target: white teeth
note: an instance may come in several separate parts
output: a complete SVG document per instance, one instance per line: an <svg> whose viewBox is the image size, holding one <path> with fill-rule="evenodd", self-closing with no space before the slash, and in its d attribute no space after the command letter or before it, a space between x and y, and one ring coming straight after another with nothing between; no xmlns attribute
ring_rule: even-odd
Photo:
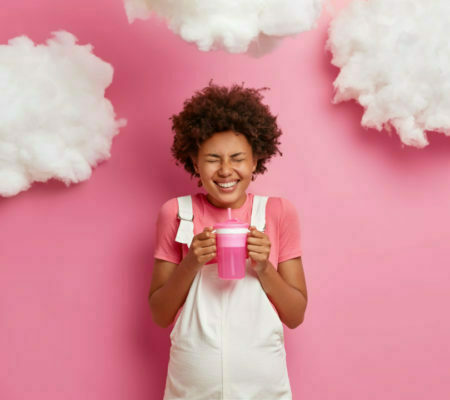
<svg viewBox="0 0 450 400"><path fill-rule="evenodd" d="M221 187L225 188L229 188L237 184L238 181L233 181L235 182L222 183L218 183L220 182L216 183Z"/></svg>

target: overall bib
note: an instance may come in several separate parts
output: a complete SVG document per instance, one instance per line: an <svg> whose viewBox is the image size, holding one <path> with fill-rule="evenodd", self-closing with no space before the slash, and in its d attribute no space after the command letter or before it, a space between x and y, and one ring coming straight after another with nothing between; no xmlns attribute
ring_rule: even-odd
<svg viewBox="0 0 450 400"><path fill-rule="evenodd" d="M287 368L282 322L263 289L248 259L245 278L237 280L223 280L218 277L217 264L205 264L194 278L184 305L170 335L171 345L164 400L292 400ZM178 197L180 225L176 240L189 246L194 235L192 221L193 217L191 196ZM251 224L261 231L265 229L265 209L267 197L254 196L252 211Z"/></svg>

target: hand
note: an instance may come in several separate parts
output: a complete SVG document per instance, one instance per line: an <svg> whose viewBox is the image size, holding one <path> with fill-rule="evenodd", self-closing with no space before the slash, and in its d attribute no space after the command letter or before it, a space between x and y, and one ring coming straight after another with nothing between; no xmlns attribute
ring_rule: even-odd
<svg viewBox="0 0 450 400"><path fill-rule="evenodd" d="M256 272L262 272L268 267L269 263L269 259L271 244L269 237L265 233L258 231L255 227L251 226L250 231L247 238L247 246L248 254L251 259L251 264Z"/></svg>
<svg viewBox="0 0 450 400"><path fill-rule="evenodd" d="M206 263L211 260L216 256L216 242L215 235L216 234L212 233L213 227L207 227L199 234L195 235L192 241L191 245L187 254L184 260L183 260L188 268L192 268L198 270Z"/></svg>

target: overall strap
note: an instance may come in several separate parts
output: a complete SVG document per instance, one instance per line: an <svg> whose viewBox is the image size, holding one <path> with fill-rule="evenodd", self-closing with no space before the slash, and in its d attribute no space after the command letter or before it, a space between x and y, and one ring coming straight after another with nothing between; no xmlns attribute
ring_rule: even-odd
<svg viewBox="0 0 450 400"><path fill-rule="evenodd" d="M258 231L264 232L265 228L265 211L268 198L267 196L261 196L255 195L253 199L252 213L251 218L251 226L255 226Z"/></svg>
<svg viewBox="0 0 450 400"><path fill-rule="evenodd" d="M179 243L187 244L189 248L194 236L193 211L192 203L192 199L190 195L186 195L188 196L177 197L178 205L178 218L180 222L175 241Z"/></svg>

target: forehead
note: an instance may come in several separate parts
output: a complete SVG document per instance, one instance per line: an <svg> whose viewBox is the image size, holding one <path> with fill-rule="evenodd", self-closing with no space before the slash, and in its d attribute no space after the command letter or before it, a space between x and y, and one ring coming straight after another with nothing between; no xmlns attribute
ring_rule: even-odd
<svg viewBox="0 0 450 400"><path fill-rule="evenodd" d="M245 135L231 131L216 133L211 137L205 141L201 144L199 149L199 153L208 153L213 152L219 154L225 154L231 152L235 153L240 152L247 152L251 150L251 147Z"/></svg>

